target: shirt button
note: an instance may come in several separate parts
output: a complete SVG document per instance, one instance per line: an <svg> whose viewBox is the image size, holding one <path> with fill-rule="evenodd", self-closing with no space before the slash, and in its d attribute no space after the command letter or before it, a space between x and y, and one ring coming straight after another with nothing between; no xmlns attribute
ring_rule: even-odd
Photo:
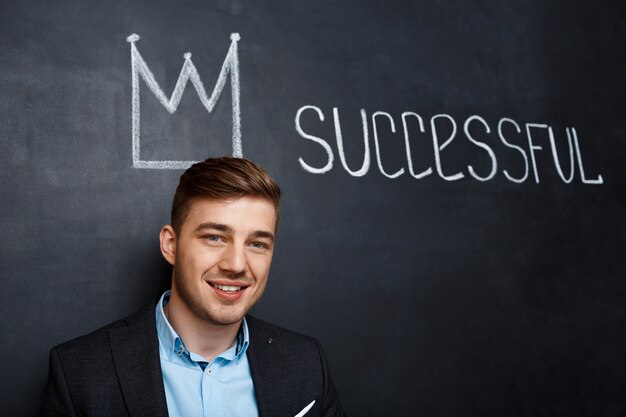
<svg viewBox="0 0 626 417"><path fill-rule="evenodd" d="M207 371L210 375L212 372L213 371L209 368L208 367Z"/></svg>

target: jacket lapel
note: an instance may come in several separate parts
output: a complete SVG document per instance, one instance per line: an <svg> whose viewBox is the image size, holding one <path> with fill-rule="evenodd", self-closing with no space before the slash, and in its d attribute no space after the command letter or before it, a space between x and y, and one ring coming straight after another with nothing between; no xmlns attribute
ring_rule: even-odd
<svg viewBox="0 0 626 417"><path fill-rule="evenodd" d="M256 326L253 318L247 315L246 319L250 328L250 343L246 352L248 359L254 384L255 395L257 402L259 417L272 417L271 411L276 409L274 402L274 393L272 390L272 382L276 381L273 370L276 365L276 362L267 357L272 355L271 344L267 342L270 340L271 336L266 334L263 329Z"/></svg>
<svg viewBox="0 0 626 417"><path fill-rule="evenodd" d="M127 326L110 329L110 341L113 358L120 384L130 415L134 417L144 416L148 417L167 417L168 413L160 363L158 340L155 319L155 310L153 306L126 319Z"/></svg>
<svg viewBox="0 0 626 417"><path fill-rule="evenodd" d="M268 326L263 322L247 315L246 319L250 330L250 343L248 347L247 354L253 380L258 409L260 417L292 417L308 404L300 394L301 390L298 383L303 375L292 375L292 371L285 360L288 355L288 347L283 339L273 326Z"/></svg>

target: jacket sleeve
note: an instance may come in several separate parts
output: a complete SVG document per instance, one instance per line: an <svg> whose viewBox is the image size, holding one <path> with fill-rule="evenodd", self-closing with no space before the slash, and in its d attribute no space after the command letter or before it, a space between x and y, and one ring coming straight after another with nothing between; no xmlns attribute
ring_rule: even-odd
<svg viewBox="0 0 626 417"><path fill-rule="evenodd" d="M339 399L336 389L330 376L329 368L326 357L319 342L316 342L322 365L323 377L323 400L321 413L320 415L324 417L344 417L346 416Z"/></svg>
<svg viewBox="0 0 626 417"><path fill-rule="evenodd" d="M49 371L47 384L41 409L40 416L44 417L61 416L76 416L71 400L67 383L63 370L63 367L58 353L56 349L52 347L49 357Z"/></svg>

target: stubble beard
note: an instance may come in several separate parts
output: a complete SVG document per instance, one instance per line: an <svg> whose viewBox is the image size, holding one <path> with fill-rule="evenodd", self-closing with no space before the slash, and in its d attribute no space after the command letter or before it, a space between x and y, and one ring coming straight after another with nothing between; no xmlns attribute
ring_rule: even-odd
<svg viewBox="0 0 626 417"><path fill-rule="evenodd" d="M248 312L256 300L248 307L241 306L245 309L242 311L233 307L238 301L220 300L217 305L207 304L203 304L203 299L200 295L196 296L194 288L189 284L189 280L185 279L175 279L179 275L175 273L173 283L181 300L191 311L196 316L207 322L215 325L226 326L239 323ZM218 276L206 273L201 277L207 286L206 291L212 290L206 280L216 278L229 278L222 275ZM225 307L232 311L219 311L224 309L221 307ZM250 278L246 281L254 282ZM184 271L180 271L182 276ZM264 289L260 289L262 294ZM237 277L230 277L231 279Z"/></svg>

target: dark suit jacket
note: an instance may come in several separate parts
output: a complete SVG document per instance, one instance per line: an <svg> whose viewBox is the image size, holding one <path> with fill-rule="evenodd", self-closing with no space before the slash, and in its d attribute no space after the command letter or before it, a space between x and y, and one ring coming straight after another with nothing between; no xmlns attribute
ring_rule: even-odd
<svg viewBox="0 0 626 417"><path fill-rule="evenodd" d="M52 348L50 355L50 367L48 381L41 416L134 416L159 417L168 415L161 370L155 319L155 310L153 306L89 334ZM292 332L248 316L247 320L250 332L250 342L247 353L252 375L260 417L292 417L315 399L315 404L305 416L345 416L330 376L327 362L320 345L315 339Z"/></svg>

